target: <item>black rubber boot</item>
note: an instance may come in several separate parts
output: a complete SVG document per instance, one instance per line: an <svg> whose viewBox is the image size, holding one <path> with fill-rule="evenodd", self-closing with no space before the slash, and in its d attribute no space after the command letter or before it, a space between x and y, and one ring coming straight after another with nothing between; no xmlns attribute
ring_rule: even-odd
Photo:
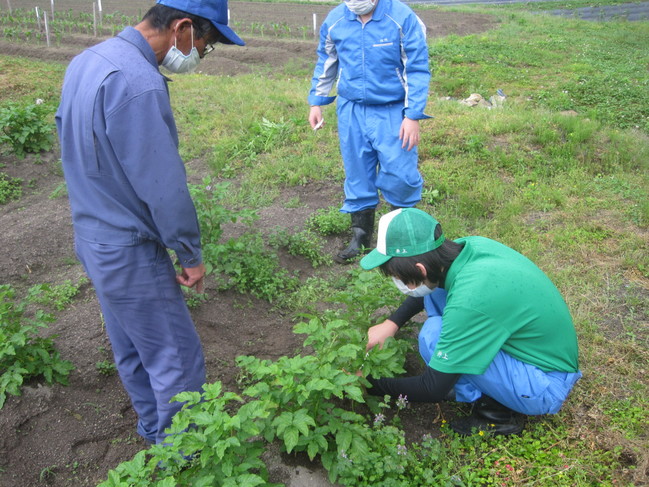
<svg viewBox="0 0 649 487"><path fill-rule="evenodd" d="M492 399L490 396L483 396L474 403L471 415L465 418L461 418L455 421L451 422L450 426L457 433L464 436L475 434L481 431L495 435L508 435L520 433L524 427L524 415L516 412Z"/></svg>
<svg viewBox="0 0 649 487"><path fill-rule="evenodd" d="M348 246L334 257L335 262L343 264L350 263L353 259L361 254L363 249L369 250L374 229L375 213L375 209L371 208L357 212L351 214L351 222L352 238Z"/></svg>

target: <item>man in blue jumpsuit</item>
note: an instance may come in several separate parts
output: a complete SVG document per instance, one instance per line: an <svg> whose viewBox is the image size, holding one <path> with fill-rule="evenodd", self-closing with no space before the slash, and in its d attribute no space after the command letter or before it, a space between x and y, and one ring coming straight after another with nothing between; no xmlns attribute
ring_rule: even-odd
<svg viewBox="0 0 649 487"><path fill-rule="evenodd" d="M199 226L194 206L188 191L184 166L178 152L178 138L167 89L167 80L157 68L161 64L173 72L190 72L216 42L243 45L243 41L227 26L227 0L159 0L135 27L128 27L117 36L84 51L70 63L64 80L60 105L56 115L63 165L70 201L77 254L95 287L111 342L118 371L138 416L137 432L150 443L163 443L166 429L181 405L170 401L178 392L199 390L205 381L205 364L200 341L178 284L202 291L205 268L202 262ZM177 275L167 250L174 250L182 271Z"/></svg>
<svg viewBox="0 0 649 487"><path fill-rule="evenodd" d="M362 249L369 247L374 227L375 209L379 202L378 189L392 207L412 207L420 200L423 181L417 167L418 159L417 145L420 137L419 120L429 118L424 112L427 100L430 77L425 27L412 10L398 0L346 0L328 14L321 28L317 62L308 99L310 106L309 123L315 131L324 123L321 106L332 103L336 96L329 96L335 86L338 95L337 110L340 147L346 175L345 198L341 211L351 214L352 239L348 246L334 258L338 263L346 263L360 254Z"/></svg>

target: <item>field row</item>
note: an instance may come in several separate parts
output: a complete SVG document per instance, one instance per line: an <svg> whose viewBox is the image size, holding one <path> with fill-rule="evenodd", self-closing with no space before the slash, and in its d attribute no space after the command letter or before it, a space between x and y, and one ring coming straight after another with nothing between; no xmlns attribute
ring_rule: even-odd
<svg viewBox="0 0 649 487"><path fill-rule="evenodd" d="M62 12L55 12L53 19L51 13L35 7L34 9L13 9L11 13L7 10L0 11L0 35L10 41L31 41L46 42L48 34L51 41L56 41L59 45L64 35L93 35L98 37L113 36L128 26L137 24L143 15L129 15L118 12L100 15L96 10L92 13L70 10ZM252 35L305 39L314 37L316 18L314 13L313 22L299 26L283 22L231 21L230 25L238 33Z"/></svg>

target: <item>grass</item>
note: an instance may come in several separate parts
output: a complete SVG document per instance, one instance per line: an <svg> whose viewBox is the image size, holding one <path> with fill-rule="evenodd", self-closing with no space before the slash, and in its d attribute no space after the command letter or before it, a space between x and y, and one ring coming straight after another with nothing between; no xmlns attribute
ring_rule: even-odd
<svg viewBox="0 0 649 487"><path fill-rule="evenodd" d="M608 22L596 23L526 14L521 9L575 8L586 5L585 1L466 8L462 9L495 15L501 21L498 29L481 34L429 40L434 74L428 112L436 118L422 123L421 166L428 196L421 207L434 213L450 237L478 234L500 240L530 257L554 280L570 306L579 335L582 378L559 416L535 421L526 436L476 446L469 440L458 440L458 462L475 465L481 478L502 479L506 485L628 485L646 483L649 445L646 437L649 351L649 109L646 101L649 97L649 23ZM235 77L177 76L170 87L184 159L204 159L215 178L237 180L237 186L225 197L227 206L259 209L272 204L286 186L343 179L335 131L334 106L325 109L327 125L315 135L306 124L306 96L310 75L295 76L280 69L271 75L249 74ZM39 97L55 103L63 71L62 66L0 56L0 104L10 99ZM315 276L304 283L293 302L308 308L340 284L324 263ZM499 88L508 95L504 108L489 110L464 106L456 102L475 92L489 98ZM295 246L307 253L312 243L304 234ZM563 470L546 466L566 465Z"/></svg>
<svg viewBox="0 0 649 487"><path fill-rule="evenodd" d="M33 103L39 98L45 100L58 99L60 92L60 83L66 67L59 63L45 63L23 58L0 55L0 105L4 105L9 101L24 103Z"/></svg>

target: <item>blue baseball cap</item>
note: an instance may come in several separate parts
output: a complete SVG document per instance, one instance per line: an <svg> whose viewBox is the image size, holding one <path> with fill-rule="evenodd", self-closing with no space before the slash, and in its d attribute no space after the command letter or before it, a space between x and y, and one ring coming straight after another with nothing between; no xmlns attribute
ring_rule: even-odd
<svg viewBox="0 0 649 487"><path fill-rule="evenodd" d="M157 0L156 3L192 14L206 19L210 21L228 41L227 44L245 45L245 43L228 25L228 7L227 0Z"/></svg>

